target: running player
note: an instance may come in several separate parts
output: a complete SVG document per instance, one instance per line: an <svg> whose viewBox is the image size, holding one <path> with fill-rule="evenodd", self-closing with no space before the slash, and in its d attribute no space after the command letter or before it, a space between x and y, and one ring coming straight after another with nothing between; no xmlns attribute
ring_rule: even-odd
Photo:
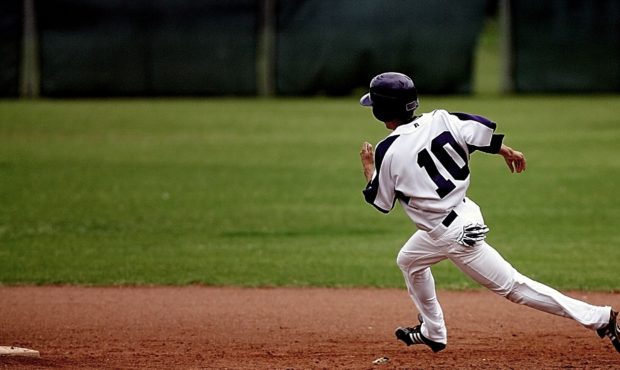
<svg viewBox="0 0 620 370"><path fill-rule="evenodd" d="M488 232L479 207L465 195L470 183L470 155L475 151L502 155L511 172L521 173L527 168L524 154L502 143L505 136L495 133L496 124L481 116L437 110L417 116L413 113L419 106L417 91L412 80L404 74L389 72L375 76L370 83L370 91L361 98L360 105L372 107L373 115L392 131L373 151L372 145L366 142L362 145L360 156L367 185L363 192L366 201L385 214L392 209L397 200L418 229L399 251L397 263L403 273L408 292L419 312L417 326L397 328L395 336L408 345L425 344L435 352L443 350L447 343L447 332L442 311L436 296L435 285L430 266L448 258L462 271L483 286L513 302L521 304L549 313L573 319L585 327L596 331L601 338L608 336L616 350L620 353L619 329L616 319L618 313L608 306L595 306L569 297L518 272L492 247L484 241Z"/></svg>

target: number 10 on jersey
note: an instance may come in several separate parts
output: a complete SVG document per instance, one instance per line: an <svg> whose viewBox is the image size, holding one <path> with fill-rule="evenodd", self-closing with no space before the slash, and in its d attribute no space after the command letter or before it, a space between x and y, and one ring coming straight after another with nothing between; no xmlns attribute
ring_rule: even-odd
<svg viewBox="0 0 620 370"><path fill-rule="evenodd" d="M417 158L417 164L426 171L428 175L437 187L436 191L440 198L443 198L456 188L455 184L450 179L446 179L439 171L436 162L433 157L444 167L454 180L464 180L468 177L470 172L467 163L467 155L463 149L456 141L449 131L444 131L431 141L431 152L433 156L425 149L419 152ZM458 164L446 149L447 144L457 153L464 163L462 167Z"/></svg>

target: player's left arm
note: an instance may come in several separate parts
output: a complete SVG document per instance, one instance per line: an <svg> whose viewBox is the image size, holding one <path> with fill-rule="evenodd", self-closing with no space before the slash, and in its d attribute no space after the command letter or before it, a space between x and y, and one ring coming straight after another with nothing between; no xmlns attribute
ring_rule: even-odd
<svg viewBox="0 0 620 370"><path fill-rule="evenodd" d="M390 169L391 157L386 157L386 153L390 146L399 136L390 136L378 144L375 151L370 143L365 142L360 151L360 157L363 169L364 177L366 178L367 184L362 192L366 201L367 202L383 213L389 213L394 206L396 197L395 185L390 175Z"/></svg>
<svg viewBox="0 0 620 370"><path fill-rule="evenodd" d="M515 150L508 146L504 144L502 144L500 149L498 153L503 156L511 172L515 172L520 173L526 170L526 161L523 153L519 151Z"/></svg>
<svg viewBox="0 0 620 370"><path fill-rule="evenodd" d="M365 177L368 184L372 180L374 173L375 169L374 156L374 151L372 146L369 142L364 142L361 149L360 154L360 158L362 163L363 171Z"/></svg>

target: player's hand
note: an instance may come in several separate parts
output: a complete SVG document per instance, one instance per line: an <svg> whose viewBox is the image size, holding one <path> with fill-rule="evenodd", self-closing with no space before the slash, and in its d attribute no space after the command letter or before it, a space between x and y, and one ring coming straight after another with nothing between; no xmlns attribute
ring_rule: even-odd
<svg viewBox="0 0 620 370"><path fill-rule="evenodd" d="M362 145L360 153L360 157L366 179L369 183L371 181L374 171L374 150L371 144L365 141Z"/></svg>
<svg viewBox="0 0 620 370"><path fill-rule="evenodd" d="M523 153L515 150L503 144L499 152L504 158L506 163L509 168L511 172L515 172L520 173L526 170L526 161Z"/></svg>

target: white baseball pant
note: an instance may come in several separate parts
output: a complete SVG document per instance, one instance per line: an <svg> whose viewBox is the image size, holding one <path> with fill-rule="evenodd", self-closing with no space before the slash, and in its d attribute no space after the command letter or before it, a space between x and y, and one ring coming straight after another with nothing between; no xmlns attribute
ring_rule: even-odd
<svg viewBox="0 0 620 370"><path fill-rule="evenodd" d="M448 258L462 271L481 285L513 302L525 305L541 311L573 319L585 327L591 329L598 329L609 323L611 307L595 306L569 297L545 285L535 281L521 274L506 261L495 249L485 242L480 242L472 247L460 245L456 241L464 226L471 223L485 223L479 208L473 201L467 199L455 209L456 216L448 227L442 224L430 231L418 231L407 241L398 254L397 263L404 275L409 294L423 319L421 331L425 337L439 343L447 343L447 332L441 307L436 296L435 285L430 266Z"/></svg>

